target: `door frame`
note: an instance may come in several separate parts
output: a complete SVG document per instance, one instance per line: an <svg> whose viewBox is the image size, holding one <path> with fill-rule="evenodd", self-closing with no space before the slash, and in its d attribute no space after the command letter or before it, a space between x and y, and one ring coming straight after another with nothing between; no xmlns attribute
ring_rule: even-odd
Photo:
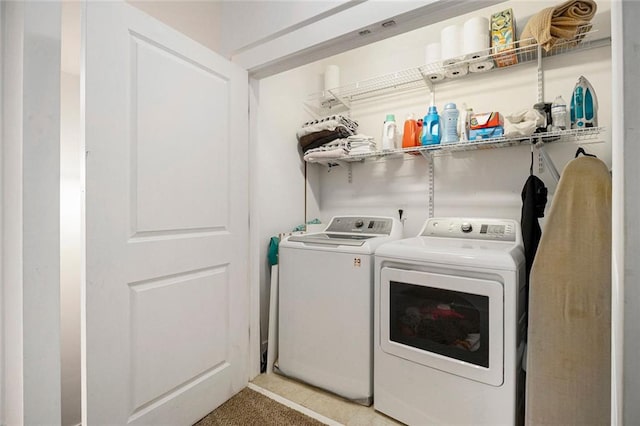
<svg viewBox="0 0 640 426"><path fill-rule="evenodd" d="M0 181L2 185L2 263L0 271L2 283L2 358L0 420L1 424L59 424L61 420L60 359L59 244L60 110L60 59L61 5L56 2L3 2L0 6L2 56L2 160Z"/></svg>

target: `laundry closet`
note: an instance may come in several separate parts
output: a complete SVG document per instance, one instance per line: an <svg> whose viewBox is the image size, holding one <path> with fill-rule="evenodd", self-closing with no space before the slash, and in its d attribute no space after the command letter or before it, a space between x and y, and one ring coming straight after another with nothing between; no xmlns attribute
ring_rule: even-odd
<svg viewBox="0 0 640 426"><path fill-rule="evenodd" d="M329 65L338 65L340 72L340 83L350 89L373 79L393 79L395 74L424 65L426 44L440 40L441 29L453 24L461 24L476 16L490 17L492 13L513 8L518 36L529 18L541 9L558 2L505 2L362 47L260 80L258 120L256 143L256 191L260 214L261 259L265 258L268 238L317 217L325 224L333 215L350 214L384 215L398 218L399 209L403 211L404 237L416 236L429 215L440 217L490 217L520 220L522 207L521 192L530 170L533 151L533 172L543 180L549 189L549 209L557 183L538 148L527 141L484 149L444 152L425 158L421 155L390 155L331 166L303 162L295 135L302 124L319 116L337 111L359 122L358 132L380 140L386 115L394 114L399 130L410 113L417 118L425 116L433 94L439 112L448 103L465 104L476 112L498 111L505 115L532 108L538 101L538 90L542 91L543 100L550 103L559 95L568 100L580 75L587 77L597 93L599 130L543 145L558 173L575 155L576 149L581 146L611 166L611 90L610 3L600 0L592 31L585 45L556 56L543 57L539 76L537 56L525 63L435 83L432 93L425 84L410 90L389 88L378 95L351 102L348 110L336 102L331 109L322 109L324 74ZM268 271L264 262L261 272L261 288L268 286ZM264 325L266 311L263 297L261 321Z"/></svg>
<svg viewBox="0 0 640 426"><path fill-rule="evenodd" d="M476 73L428 85L416 84L409 89L394 86L394 79L407 70L415 70L425 65L425 46L440 39L442 30L449 25L462 23L477 16L489 18L492 14L509 8L513 10L518 36L529 18L545 7L556 5L558 1L523 2L512 0L449 19L254 81L251 87L249 174L251 214L251 269L257 272L259 308L261 353L267 349L270 273L267 259L269 238L316 218L325 224L335 215L387 216L401 220L403 237L415 237L429 217L477 217L519 220L522 206L521 191L531 171L544 181L549 190L548 212L558 183L551 168L561 172L580 146L612 167L611 102L611 2L600 0L592 31L582 45L539 61L536 53L518 65ZM598 128L580 135L569 133L561 139L535 145L526 139L467 150L446 150L424 154L395 152L351 162L339 161L323 164L303 162L296 135L303 123L328 115L341 114L359 122L358 132L380 141L386 115L393 114L399 129L410 114L422 118L433 101L441 113L446 103L454 102L460 109L463 104L477 112L499 112L506 115L530 108L541 100L551 103L559 94L568 102L580 75L587 77L598 96ZM331 66L339 67L339 87L356 87L374 79L386 81L386 88L371 96L350 100L344 105L339 102L327 102L331 97L324 86L326 70ZM540 153L542 144L550 162ZM73 381L77 382L77 370L72 369ZM76 88L78 81L69 82Z"/></svg>
<svg viewBox="0 0 640 426"><path fill-rule="evenodd" d="M609 2L599 2L592 29L581 43L557 50L556 55L539 57L536 51L522 54L518 64L429 83L412 80L407 75L425 65L425 46L441 40L442 30L453 24L462 24L477 16L489 18L492 14L509 8L513 10L518 38L529 18L545 7L555 6L558 2L522 2L512 1L488 7L399 35L260 80L257 135L255 141L257 174L256 193L259 197L261 258L266 258L267 240L272 236L314 219L327 223L333 216L348 215L387 216L402 220L404 238L414 237L419 234L426 220L431 217L492 218L521 220L523 187L531 173L541 178L549 190L545 213L549 211L558 183L558 175L575 156L578 148L598 157L611 169L612 162L611 125L611 8ZM381 155L361 156L358 161L347 159L304 162L295 135L305 122L334 114L342 114L359 123L358 133L373 137L380 146L385 118L392 113L400 132L407 117L422 118L433 101L441 114L447 103L455 103L462 112L464 104L475 112L499 112L505 116L529 109L539 102L552 103L558 96L569 101L580 76L586 77L597 95L598 125L583 132L565 132L561 138L527 137L510 139L503 143L459 149L453 144L439 151L405 152L398 150ZM261 270L261 320L264 343L269 275L264 261ZM334 73L337 66L340 76L338 87L327 87L327 73ZM505 330L517 325L504 323ZM404 419L419 419L408 414ZM544 216L540 221L544 231Z"/></svg>

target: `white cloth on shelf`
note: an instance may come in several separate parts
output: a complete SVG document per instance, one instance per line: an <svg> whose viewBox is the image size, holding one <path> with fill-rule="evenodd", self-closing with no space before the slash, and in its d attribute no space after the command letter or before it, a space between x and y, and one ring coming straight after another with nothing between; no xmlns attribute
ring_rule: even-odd
<svg viewBox="0 0 640 426"><path fill-rule="evenodd" d="M311 162L315 162L330 159L339 159L348 155L353 155L364 154L376 151L376 145L374 139L369 136L359 134L345 138L337 139L322 146L307 151L303 157L304 161Z"/></svg>
<svg viewBox="0 0 640 426"><path fill-rule="evenodd" d="M538 111L534 109L525 109L505 116L504 131L504 137L509 138L532 135L535 131L537 127L544 125L545 117Z"/></svg>
<svg viewBox="0 0 640 426"><path fill-rule="evenodd" d="M347 140L349 144L349 150L348 154L351 155L364 154L376 151L376 145L375 141L373 137L362 134L358 134L347 137Z"/></svg>
<svg viewBox="0 0 640 426"><path fill-rule="evenodd" d="M319 150L314 152L308 151L304 156L304 161L310 162L314 162L319 160L334 159L338 159L344 157L347 153L346 149L340 148L334 148L327 150Z"/></svg>
<svg viewBox="0 0 640 426"><path fill-rule="evenodd" d="M347 129L350 134L355 134L357 130L358 124L357 122L341 115L334 115L315 120L308 121L303 124L302 128L297 131L297 135L298 139L304 136L323 130L329 130L334 131L336 127L343 126Z"/></svg>

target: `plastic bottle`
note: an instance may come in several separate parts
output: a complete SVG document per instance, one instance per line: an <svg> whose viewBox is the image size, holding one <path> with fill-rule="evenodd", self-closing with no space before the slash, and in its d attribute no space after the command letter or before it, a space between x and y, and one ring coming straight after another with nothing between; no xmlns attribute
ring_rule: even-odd
<svg viewBox="0 0 640 426"><path fill-rule="evenodd" d="M423 122L423 128L421 140L421 145L426 145L439 144L441 136L440 132L440 128L441 124L439 115L438 115L436 106L432 104L429 108L427 115L425 115Z"/></svg>
<svg viewBox="0 0 640 426"><path fill-rule="evenodd" d="M416 125L415 145L416 146L421 146L421 138L423 126L423 119L421 118L417 120Z"/></svg>
<svg viewBox="0 0 640 426"><path fill-rule="evenodd" d="M459 120L458 118L458 134L461 141L469 141L469 136L470 118L473 113L473 109L467 107L466 102L461 105Z"/></svg>
<svg viewBox="0 0 640 426"><path fill-rule="evenodd" d="M381 141L381 150L392 150L396 148L396 143L397 127L395 121L395 116L392 114L387 114L383 127L383 133Z"/></svg>
<svg viewBox="0 0 640 426"><path fill-rule="evenodd" d="M458 132L458 124L459 112L456 107L455 103L447 103L444 108L442 115L443 128L442 131L442 143L454 143L459 141Z"/></svg>
<svg viewBox="0 0 640 426"><path fill-rule="evenodd" d="M416 137L417 129L417 123L415 119L413 114L410 114L407 118L404 124L404 129L402 143L402 148L407 148L416 146L416 142L417 136Z"/></svg>
<svg viewBox="0 0 640 426"><path fill-rule="evenodd" d="M552 130L566 130L569 126L568 113L567 108L567 104L561 96L557 96L551 106Z"/></svg>

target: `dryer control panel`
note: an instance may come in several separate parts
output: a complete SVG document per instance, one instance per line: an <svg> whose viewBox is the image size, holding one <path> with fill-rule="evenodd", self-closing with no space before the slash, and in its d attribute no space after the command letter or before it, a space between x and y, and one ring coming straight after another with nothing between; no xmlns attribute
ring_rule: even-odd
<svg viewBox="0 0 640 426"><path fill-rule="evenodd" d="M390 235L393 227L393 219L386 217L371 217L349 216L342 216L338 217L334 217L325 231L325 233L357 233L381 235Z"/></svg>
<svg viewBox="0 0 640 426"><path fill-rule="evenodd" d="M516 240L516 230L519 225L516 221L503 219L451 218L433 218L426 221L420 236L452 238L463 238L481 240L504 241L508 241L512 242Z"/></svg>

